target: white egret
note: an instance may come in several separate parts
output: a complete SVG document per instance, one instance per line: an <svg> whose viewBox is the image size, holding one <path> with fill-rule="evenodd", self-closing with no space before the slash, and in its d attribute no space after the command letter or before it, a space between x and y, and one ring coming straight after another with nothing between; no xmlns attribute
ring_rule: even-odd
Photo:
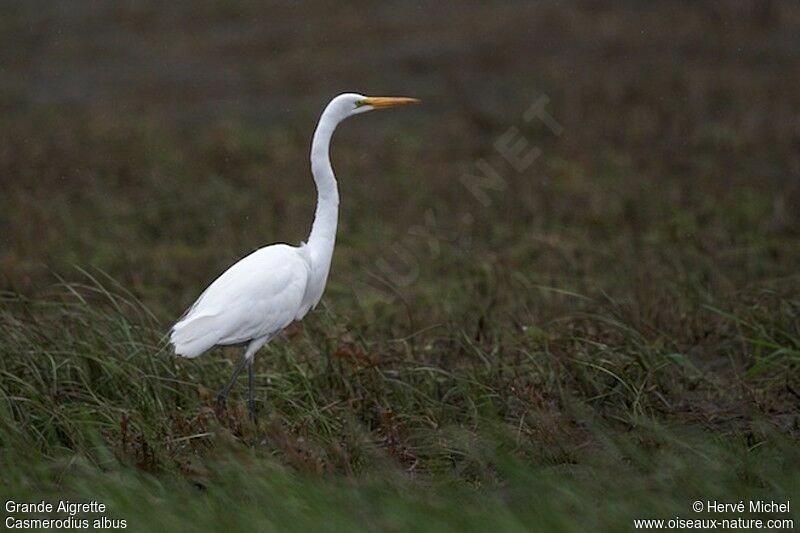
<svg viewBox="0 0 800 533"><path fill-rule="evenodd" d="M346 93L335 97L325 108L318 123L311 146L311 168L317 191L316 211L308 241L298 246L275 244L261 248L237 262L218 277L199 297L173 327L170 334L170 341L177 355L189 358L197 357L215 346L243 345L245 349L243 357L217 398L222 406L243 368L248 366L249 386L248 406L251 417L255 418L253 367L255 353L292 322L303 318L320 300L327 281L336 237L339 197L337 183L329 157L329 148L332 135L338 124L347 118L367 111L415 103L416 99L404 97L369 97L358 94Z"/></svg>

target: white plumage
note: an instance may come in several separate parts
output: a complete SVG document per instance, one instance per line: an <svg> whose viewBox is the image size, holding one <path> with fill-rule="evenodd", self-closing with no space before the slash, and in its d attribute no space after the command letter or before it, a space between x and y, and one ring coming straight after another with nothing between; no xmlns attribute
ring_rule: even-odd
<svg viewBox="0 0 800 533"><path fill-rule="evenodd" d="M172 328L169 338L176 354L189 358L197 357L216 345L246 345L245 355L217 399L223 403L240 373L247 364L249 372L249 411L254 417L253 379L253 357L260 348L293 321L302 319L320 300L326 284L335 242L339 199L337 183L330 163L329 146L335 128L345 118L370 110L414 103L416 99L396 97L370 97L349 93L335 97L323 111L313 138L311 150L311 168L317 190L317 207L308 243L296 247L285 244L275 244L259 249L233 265L215 280Z"/></svg>
<svg viewBox="0 0 800 533"><path fill-rule="evenodd" d="M177 354L190 358L197 357L215 345L237 345L257 339L269 339L295 320L299 320L319 301L318 295L307 294L308 280L311 273L311 262L306 246L294 247L283 244L276 244L257 250L229 268L206 289L182 319L172 329L171 340Z"/></svg>

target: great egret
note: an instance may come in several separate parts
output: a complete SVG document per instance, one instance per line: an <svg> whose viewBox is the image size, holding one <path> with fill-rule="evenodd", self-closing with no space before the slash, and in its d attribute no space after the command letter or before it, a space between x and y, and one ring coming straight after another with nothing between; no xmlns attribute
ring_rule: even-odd
<svg viewBox="0 0 800 533"><path fill-rule="evenodd" d="M243 357L217 398L220 405L224 404L230 391L244 367L248 367L249 386L248 407L251 418L255 417L253 363L255 353L293 321L302 319L319 302L327 282L336 236L339 198L337 184L329 157L329 147L332 135L338 124L347 118L368 111L415 103L417 99L404 97L370 97L346 92L336 97L325 108L318 123L311 146L311 168L317 191L317 203L315 215L308 241L296 247L285 244L274 244L261 248L237 262L217 278L199 297L171 329L170 341L178 355L193 359L215 346L245 345Z"/></svg>

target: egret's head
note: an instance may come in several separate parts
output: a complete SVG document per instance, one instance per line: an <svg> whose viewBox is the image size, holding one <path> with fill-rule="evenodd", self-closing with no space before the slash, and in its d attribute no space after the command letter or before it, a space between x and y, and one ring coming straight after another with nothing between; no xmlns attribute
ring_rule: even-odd
<svg viewBox="0 0 800 533"><path fill-rule="evenodd" d="M372 97L354 93L345 93L336 97L329 105L341 119L354 115L368 111L418 103L418 99L406 97Z"/></svg>

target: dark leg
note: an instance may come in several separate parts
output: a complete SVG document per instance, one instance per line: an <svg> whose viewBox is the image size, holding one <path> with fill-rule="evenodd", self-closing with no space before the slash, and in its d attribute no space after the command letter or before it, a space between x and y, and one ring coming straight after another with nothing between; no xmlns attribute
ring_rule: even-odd
<svg viewBox="0 0 800 533"><path fill-rule="evenodd" d="M248 362L248 358L246 354L237 365L230 379L217 396L217 403L220 408L224 407L227 398L238 377Z"/></svg>
<svg viewBox="0 0 800 533"><path fill-rule="evenodd" d="M254 381L254 358L251 358L248 365L249 394L248 401L248 408L251 420L255 425L256 421L256 408L255 404Z"/></svg>

